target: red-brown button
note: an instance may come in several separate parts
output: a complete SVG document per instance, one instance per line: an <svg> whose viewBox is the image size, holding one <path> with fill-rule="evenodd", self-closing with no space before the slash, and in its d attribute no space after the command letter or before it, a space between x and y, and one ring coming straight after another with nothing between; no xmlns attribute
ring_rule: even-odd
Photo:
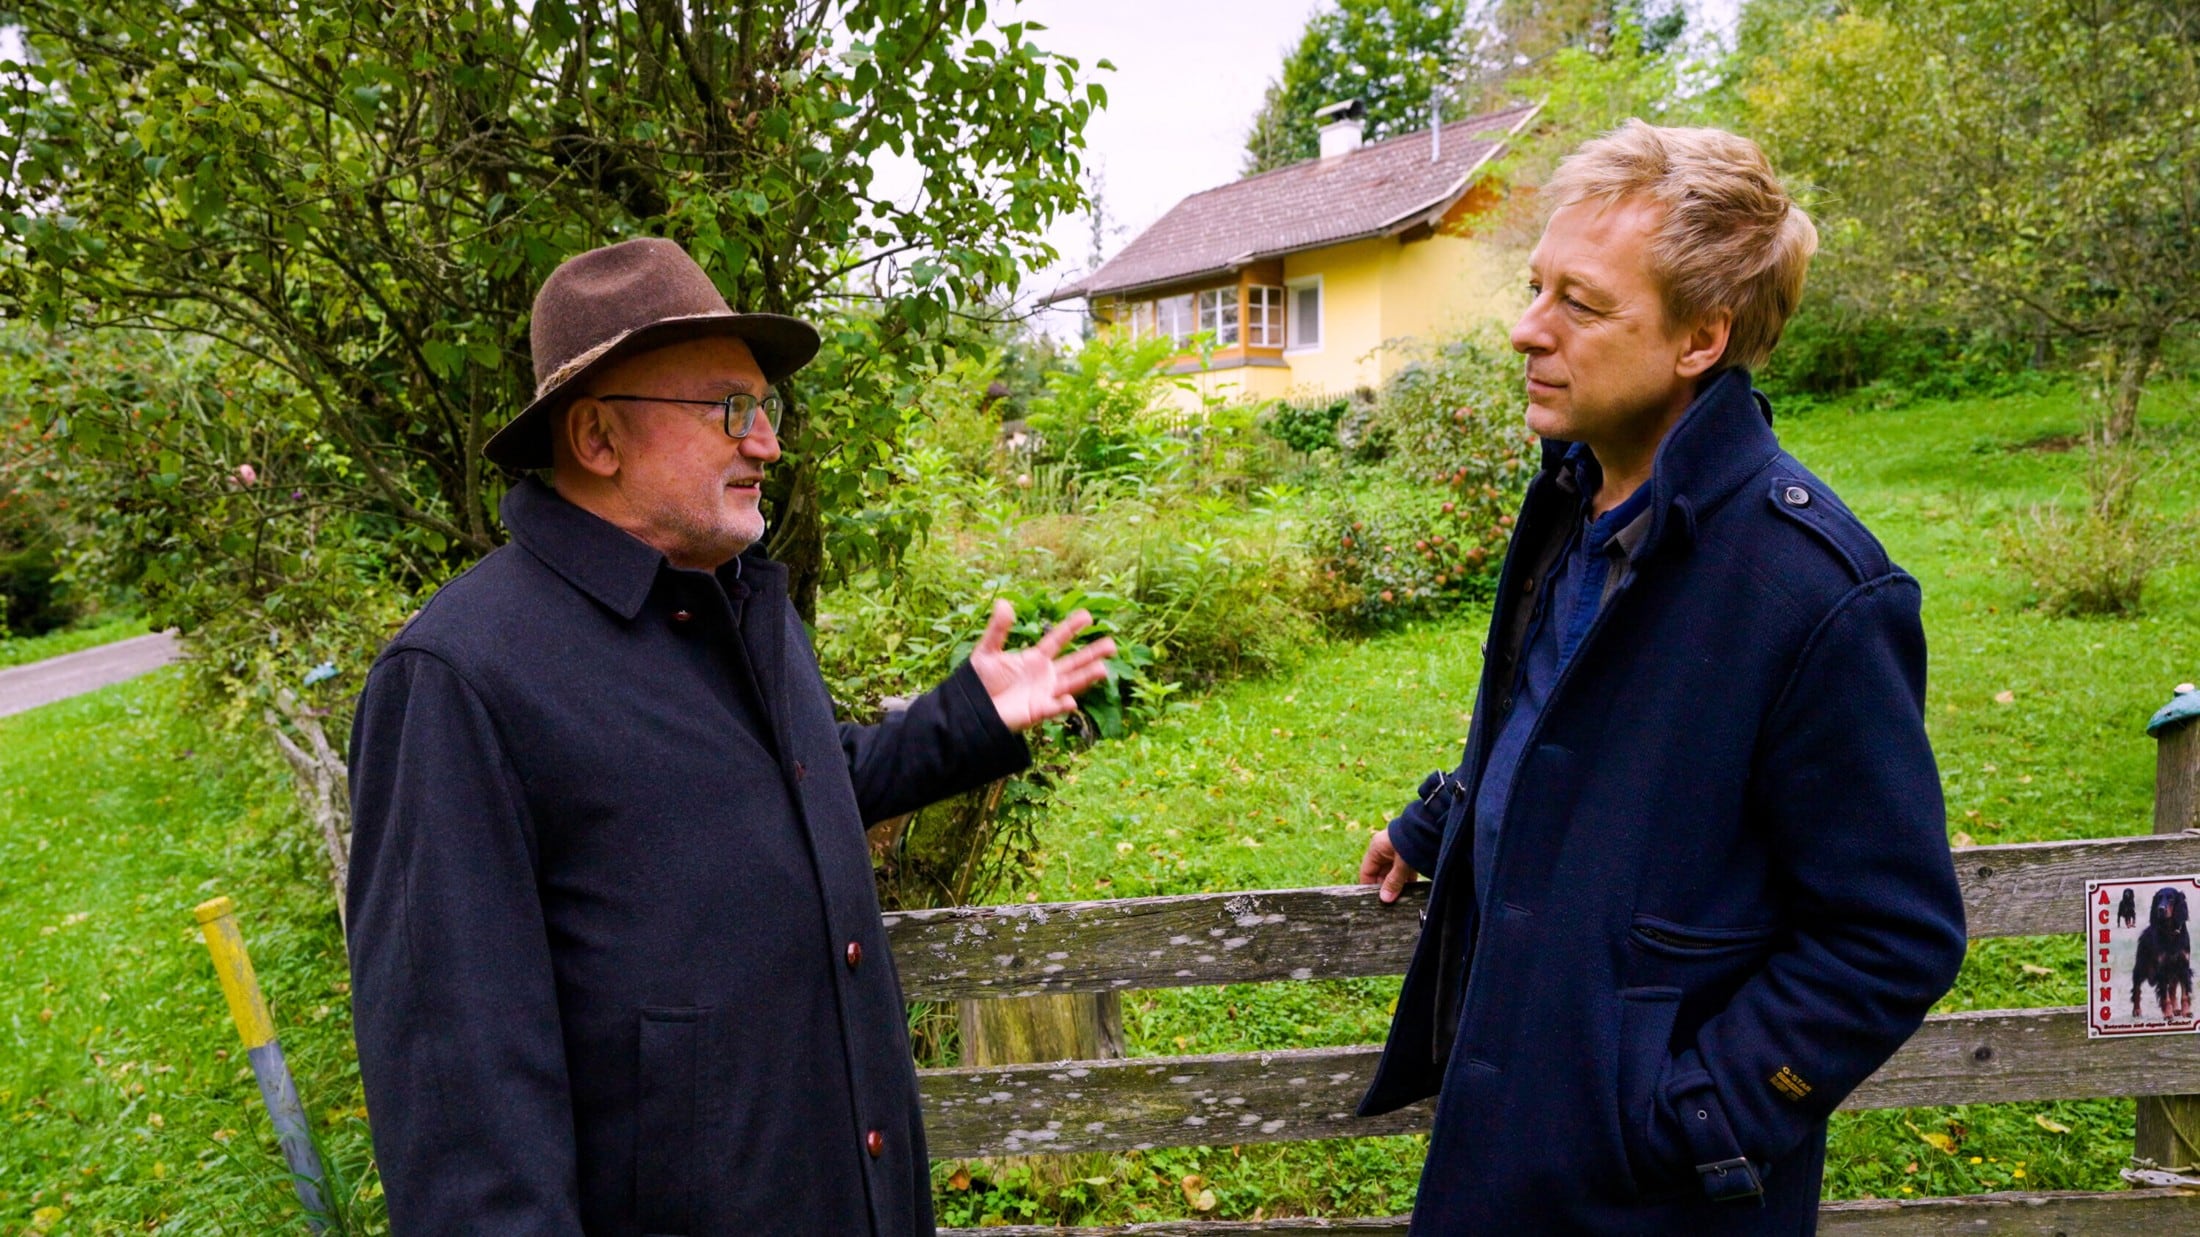
<svg viewBox="0 0 2200 1237"><path fill-rule="evenodd" d="M865 1145L868 1152L874 1159L882 1156L885 1148L885 1141L881 1132L875 1129L866 1134Z"/></svg>
<svg viewBox="0 0 2200 1237"><path fill-rule="evenodd" d="M861 963L863 952L860 942L850 941L847 945L845 951L846 964L850 970L855 970Z"/></svg>
<svg viewBox="0 0 2200 1237"><path fill-rule="evenodd" d="M676 610L671 616L674 622L679 623L685 623L690 621L693 617L690 611L684 609Z"/></svg>

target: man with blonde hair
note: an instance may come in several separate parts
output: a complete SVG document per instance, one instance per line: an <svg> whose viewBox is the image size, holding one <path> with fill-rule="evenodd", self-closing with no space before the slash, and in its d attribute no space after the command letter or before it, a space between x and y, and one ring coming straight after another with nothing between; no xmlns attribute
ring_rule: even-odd
<svg viewBox="0 0 2200 1237"><path fill-rule="evenodd" d="M1418 798L1368 844L1360 876L1390 902L1421 872L1433 876L1423 930L1364 1115L1438 1096L1414 1233L1803 1233L1815 1229L1828 1114L1905 1040L1957 975L1966 940L1936 767L1922 724L1926 664L1918 587L1826 485L1778 446L1767 401L1749 383L1797 305L1817 234L1753 143L1729 133L1631 123L1575 151L1543 190L1552 214L1530 261L1529 305L1511 335L1526 360L1527 422L1545 441L1501 575L1471 731L1460 767L1425 779Z"/></svg>

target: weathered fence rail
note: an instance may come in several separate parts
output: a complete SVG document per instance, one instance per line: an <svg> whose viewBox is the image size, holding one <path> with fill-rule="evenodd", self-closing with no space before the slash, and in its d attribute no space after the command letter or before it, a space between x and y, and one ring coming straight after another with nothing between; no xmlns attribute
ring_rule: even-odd
<svg viewBox="0 0 2200 1237"><path fill-rule="evenodd" d="M980 1000L1192 986L1397 975L1408 965L1420 927L1420 891L1386 907L1365 887L1335 887L903 912L887 916L889 938L907 995L922 1000ZM963 1067L919 1071L929 1146L938 1157L1095 1152L1401 1134L1428 1128L1427 1104L1364 1121L1352 1115L1381 1051L1376 1044L1281 1051ZM1842 1105L1849 1109L2141 1096L2140 1146L2160 1141L2182 1164L2189 1149L2149 1128L2148 1106L2182 1111L2200 1091L2200 1036L2155 1036L2088 1040L2083 1007L1937 1014ZM2081 932L2085 881L2200 872L2200 728L2189 725L2163 738L2156 836L1971 847L1954 852L1972 939ZM1917 1237L1921 1234L2156 1234L2200 1231L2200 1192L2167 1187L2103 1193L2008 1193L1952 1198L1827 1203L1821 1210L1821 1231L1846 1237ZM992 1228L987 1234L1190 1237L1253 1233L1402 1234L1405 1217L1246 1221L1188 1221L1086 1229Z"/></svg>
<svg viewBox="0 0 2200 1237"><path fill-rule="evenodd" d="M889 936L909 997L944 1000L1400 974L1408 962L1419 928L1420 890L1386 907L1369 888L1356 886L904 912L887 917ZM1428 1128L1427 1104L1364 1120L1352 1115L1381 1049L1376 1044L1347 1047L926 1070L920 1075L930 1149L940 1157L1140 1150L1191 1144L1235 1144L1413 1133ZM1851 1109L2200 1092L2200 1045L2180 1036L2088 1041L2082 1007L1936 1015L1843 1105ZM2200 870L2200 832L2165 836L1976 847L1955 852L1973 939L2080 931L2084 881ZM2175 1189L2098 1194L2000 1194L1951 1199L1827 1204L1821 1231L1838 1234L2164 1232L2164 1222L2200 1230L2200 1197ZM1406 1222L1393 1219L1175 1223L1075 1232L1203 1237L1240 1233L1400 1234Z"/></svg>
<svg viewBox="0 0 2200 1237"><path fill-rule="evenodd" d="M889 914L888 934L908 997L939 1000L1027 996L1045 992L1095 992L1315 978L1332 979L1402 974L1412 955L1425 885L1385 907L1368 887L1346 886L1065 903L950 908ZM2076 933L2084 880L2200 870L2200 833L2162 836L1971 847L1955 852L1972 938Z"/></svg>

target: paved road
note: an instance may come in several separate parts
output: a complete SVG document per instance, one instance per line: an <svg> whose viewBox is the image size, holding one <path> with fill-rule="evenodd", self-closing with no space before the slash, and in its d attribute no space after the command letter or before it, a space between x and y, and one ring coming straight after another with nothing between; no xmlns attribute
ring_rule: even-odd
<svg viewBox="0 0 2200 1237"><path fill-rule="evenodd" d="M0 671L0 717L18 713L142 675L170 663L180 655L174 632L164 632L128 639Z"/></svg>

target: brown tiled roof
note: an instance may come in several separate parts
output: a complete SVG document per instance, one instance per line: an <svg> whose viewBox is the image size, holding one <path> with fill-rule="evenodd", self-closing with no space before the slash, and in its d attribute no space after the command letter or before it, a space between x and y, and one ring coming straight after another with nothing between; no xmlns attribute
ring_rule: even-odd
<svg viewBox="0 0 2200 1237"><path fill-rule="evenodd" d="M1123 292L1230 272L1249 262L1383 234L1444 210L1468 188L1474 173L1535 113L1538 105L1524 105L1444 125L1439 159L1430 160L1431 136L1426 130L1387 139L1328 160L1312 159L1187 196L1092 275L1048 298L1055 301Z"/></svg>

